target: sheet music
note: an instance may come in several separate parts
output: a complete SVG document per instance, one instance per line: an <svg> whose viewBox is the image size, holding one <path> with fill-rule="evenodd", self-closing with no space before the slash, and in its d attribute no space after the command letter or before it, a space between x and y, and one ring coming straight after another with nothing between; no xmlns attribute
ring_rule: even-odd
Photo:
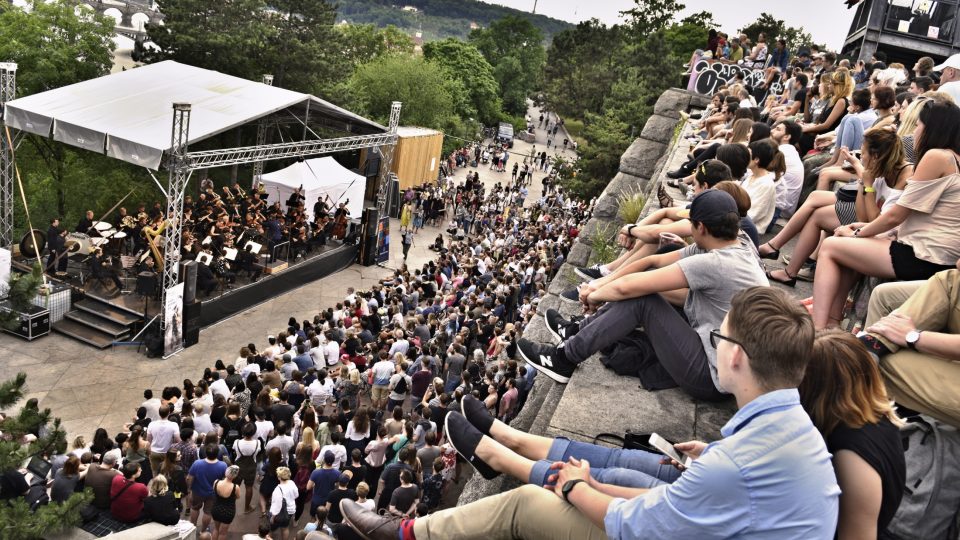
<svg viewBox="0 0 960 540"><path fill-rule="evenodd" d="M250 241L249 241L244 245L244 249L246 249L246 245L251 247L251 252L255 254L259 254L261 252L263 245L256 242Z"/></svg>
<svg viewBox="0 0 960 540"><path fill-rule="evenodd" d="M212 261L212 254L206 253L201 253L197 255L196 260L199 263L209 266Z"/></svg>
<svg viewBox="0 0 960 540"><path fill-rule="evenodd" d="M238 250L234 248L224 248L225 253L224 257L228 260L235 261L238 254Z"/></svg>

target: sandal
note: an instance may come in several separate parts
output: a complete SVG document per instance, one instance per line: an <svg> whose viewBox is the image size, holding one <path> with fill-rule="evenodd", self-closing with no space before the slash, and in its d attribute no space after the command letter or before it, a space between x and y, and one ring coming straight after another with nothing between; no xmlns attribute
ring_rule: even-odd
<svg viewBox="0 0 960 540"><path fill-rule="evenodd" d="M791 276L785 268L781 269L789 278L785 280L774 277L771 273L771 271L766 271L766 277L771 281L779 283L788 287L795 287L797 279L796 276Z"/></svg>
<svg viewBox="0 0 960 540"><path fill-rule="evenodd" d="M765 242L767 243L761 244L761 247L765 245L773 250L769 253L765 254L758 252L761 259L775 260L779 259L780 255L780 249L776 249L772 247L772 246L769 242Z"/></svg>
<svg viewBox="0 0 960 540"><path fill-rule="evenodd" d="M658 188L657 193L657 197L661 208L669 208L674 206L674 199L666 193L666 188L661 184Z"/></svg>

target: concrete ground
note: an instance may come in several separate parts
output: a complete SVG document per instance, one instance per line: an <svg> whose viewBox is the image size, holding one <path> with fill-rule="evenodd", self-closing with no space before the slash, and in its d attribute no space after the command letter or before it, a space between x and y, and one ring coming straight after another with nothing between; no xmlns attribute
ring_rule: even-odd
<svg viewBox="0 0 960 540"><path fill-rule="evenodd" d="M49 408L55 417L60 418L70 441L81 434L90 442L96 429L103 426L111 436L122 430L125 423L130 421L141 401L144 389L151 388L157 396L164 386L181 386L184 379L198 380L205 367L212 367L217 358L232 363L245 343L254 342L260 347L266 344L266 336L283 330L289 317L304 320L343 299L349 286L364 290L390 274L403 261L400 241L391 244L391 257L385 268L355 265L327 277L275 298L201 331L199 344L165 360L148 358L134 349L122 347L100 351L63 335L52 333L33 342L27 342L10 334L0 333L0 371L5 379L21 371L27 373L26 398L39 398L41 408ZM535 143L530 144L517 139L504 173L498 173L481 164L477 169L484 184L490 189L496 182L509 183L513 163L523 155L546 149L546 132L538 129ZM419 232L409 255L410 267L420 266L436 256L426 248L444 228L427 226ZM244 515L241 508L231 530L231 538L240 538L241 532L256 532L257 514ZM534 204L542 192L542 173L537 173L529 189L528 204ZM462 181L470 168L455 169L454 179ZM571 158L574 152L551 149L549 156L559 153ZM392 231L399 231L399 220L392 219ZM530 115L536 119L540 111L531 107Z"/></svg>

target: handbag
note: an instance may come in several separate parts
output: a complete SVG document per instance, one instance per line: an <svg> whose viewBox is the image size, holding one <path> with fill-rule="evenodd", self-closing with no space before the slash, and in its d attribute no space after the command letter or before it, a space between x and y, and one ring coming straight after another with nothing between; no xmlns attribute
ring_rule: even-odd
<svg viewBox="0 0 960 540"><path fill-rule="evenodd" d="M836 191L836 197L839 202L855 202L859 191L855 182L846 184Z"/></svg>
<svg viewBox="0 0 960 540"><path fill-rule="evenodd" d="M285 497L282 490L278 485L277 489L281 491L281 507L279 513L273 517L273 524L280 527L285 527L289 525L291 520L289 514Z"/></svg>
<svg viewBox="0 0 960 540"><path fill-rule="evenodd" d="M627 430L623 436L610 433L600 433L594 437L594 444L601 442L618 446L627 450L641 450L656 453L662 453L649 443L650 433L637 433Z"/></svg>

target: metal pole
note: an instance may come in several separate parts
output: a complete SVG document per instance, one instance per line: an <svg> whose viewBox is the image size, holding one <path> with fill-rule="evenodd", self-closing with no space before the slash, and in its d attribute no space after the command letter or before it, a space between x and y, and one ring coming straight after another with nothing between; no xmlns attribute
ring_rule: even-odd
<svg viewBox="0 0 960 540"><path fill-rule="evenodd" d="M5 137L0 137L0 190L0 247L9 247L13 245L15 178L15 166L13 156L14 148L12 147L13 141ZM15 98L16 90L16 79L17 63L0 63L0 113L4 105Z"/></svg>
<svg viewBox="0 0 960 540"><path fill-rule="evenodd" d="M266 141L267 131L267 123L266 118L262 118L258 123L257 132L256 145L259 147L264 145ZM264 160L259 160L253 163L253 171L251 189L255 189L259 180L263 173L264 164ZM274 78L272 74L263 74L262 83L272 87Z"/></svg>
<svg viewBox="0 0 960 540"><path fill-rule="evenodd" d="M393 175L391 170L394 153L397 142L395 137L392 144L381 146L379 149L381 156L381 163L377 181L378 185L376 199L378 211L378 216L382 216L386 215L386 205L390 180ZM391 106L391 110L388 127L388 131L392 136L397 134L400 114L402 103L398 101L394 101Z"/></svg>
<svg viewBox="0 0 960 540"><path fill-rule="evenodd" d="M165 315L167 290L178 283L178 278L181 244L181 234L183 218L183 205L184 193L190 172L189 163L187 159L189 126L191 113L191 105L187 103L173 103L174 111L171 138L171 147L168 164L169 178L167 192L167 215L168 223L165 237L161 300L161 314ZM166 320L164 315L161 319L161 329L166 330Z"/></svg>

